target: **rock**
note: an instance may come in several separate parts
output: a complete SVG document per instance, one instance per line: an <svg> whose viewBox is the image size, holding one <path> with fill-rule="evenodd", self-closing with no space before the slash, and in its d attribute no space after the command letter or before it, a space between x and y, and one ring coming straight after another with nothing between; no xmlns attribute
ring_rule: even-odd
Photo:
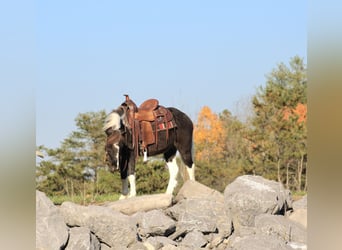
<svg viewBox="0 0 342 250"><path fill-rule="evenodd" d="M162 236L156 236L154 237L149 237L145 242L154 247L154 249L159 249L167 245L172 245L177 246L177 243L174 241L166 237Z"/></svg>
<svg viewBox="0 0 342 250"><path fill-rule="evenodd" d="M228 186L223 194L194 181L187 181L176 196L176 204L171 204L171 195L145 195L116 202L111 202L103 206L82 206L69 202L65 202L58 208L42 193L37 192L37 249L96 249L167 250L180 249L184 250L197 249L237 250L250 249L294 249L307 250L306 226L307 204L306 197L293 203L293 209L288 209L292 206L290 193L279 183L267 180L259 176L241 176ZM167 206L164 202L167 197ZM57 236L61 233L64 237Z"/></svg>
<svg viewBox="0 0 342 250"><path fill-rule="evenodd" d="M183 247L183 246L188 247L192 249L197 249L203 247L207 244L207 241L202 233L198 231L192 231L186 235L182 241L180 246Z"/></svg>
<svg viewBox="0 0 342 250"><path fill-rule="evenodd" d="M289 216L290 219L301 224L302 225L306 228L307 228L307 194L300 199L294 202L293 203L293 211Z"/></svg>
<svg viewBox="0 0 342 250"><path fill-rule="evenodd" d="M190 199L188 198L196 199L194 198L201 199L212 199L220 202L224 202L224 198L223 194L200 183L196 181L188 180L183 185L175 198L175 201L178 202L182 200L183 199Z"/></svg>
<svg viewBox="0 0 342 250"><path fill-rule="evenodd" d="M119 211L124 214L129 215L131 215L137 212L142 211L149 211L155 209L163 209L169 207L172 203L172 195L170 194L155 194L151 195L146 195L133 197L128 199L120 200L112 202L105 204L105 206L117 211Z"/></svg>
<svg viewBox="0 0 342 250"><path fill-rule="evenodd" d="M297 223L292 221L286 217L279 215L262 214L255 217L255 226L260 233L267 235L273 235L287 242L297 242L306 244L307 240L307 234L305 228L301 225Z"/></svg>
<svg viewBox="0 0 342 250"><path fill-rule="evenodd" d="M265 249L270 250L292 250L291 246L286 245L285 241L281 240L278 238L274 236L270 235L250 235L248 236L240 237L236 237L233 242L232 242L228 245L231 245L226 249L229 250L265 250Z"/></svg>
<svg viewBox="0 0 342 250"><path fill-rule="evenodd" d="M228 214L232 215L233 221L234 229L238 230L242 226L254 226L254 219L257 215L266 213L271 214L284 214L286 210L292 206L292 202L289 191L284 189L284 187L278 182L267 180L260 176L255 176L245 175L238 178L226 187L224 193L224 198L225 208Z"/></svg>
<svg viewBox="0 0 342 250"><path fill-rule="evenodd" d="M294 204L292 206L294 210L303 209L307 209L307 195L304 196L300 199L292 203Z"/></svg>
<svg viewBox="0 0 342 250"><path fill-rule="evenodd" d="M177 221L177 227L176 232L181 236L179 232L183 232L182 234L196 230L205 233L221 232L226 235L230 235L232 231L231 220L224 210L224 204L220 202L214 200L194 199L181 200L181 201L172 207L166 210L167 215L168 214Z"/></svg>
<svg viewBox="0 0 342 250"><path fill-rule="evenodd" d="M99 249L104 250L112 250L114 249L109 246L103 243L101 243L101 248Z"/></svg>
<svg viewBox="0 0 342 250"><path fill-rule="evenodd" d="M139 222L138 228L138 232L140 237L145 238L151 236L167 236L174 232L176 227L176 224L174 220L164 214L162 211L158 210L152 210L142 215L141 222Z"/></svg>
<svg viewBox="0 0 342 250"><path fill-rule="evenodd" d="M106 207L96 206L88 206L88 207L75 204L71 202L63 202L60 208L60 210L65 219L66 223L70 226L77 226L86 227L90 229L100 240L110 246L114 247L120 247L124 248L132 244L136 241L136 229L129 222L129 217L119 212Z"/></svg>
<svg viewBox="0 0 342 250"><path fill-rule="evenodd" d="M169 244L165 246L160 249L161 250L177 250L180 249L175 246L170 244ZM182 250L189 250L186 248L182 248Z"/></svg>
<svg viewBox="0 0 342 250"><path fill-rule="evenodd" d="M289 219L296 222L300 224L304 227L307 228L307 209L296 209L289 215Z"/></svg>
<svg viewBox="0 0 342 250"><path fill-rule="evenodd" d="M69 235L68 228L65 223L63 218L59 211L52 202L44 193L37 190L36 193L36 249L46 249L44 250L52 249L63 249L67 243Z"/></svg>
<svg viewBox="0 0 342 250"><path fill-rule="evenodd" d="M293 242L289 242L286 244L290 247L292 248L290 249L299 250L307 250L307 245L302 243Z"/></svg>
<svg viewBox="0 0 342 250"><path fill-rule="evenodd" d="M132 250L155 250L152 248L153 249L149 248L148 244L146 247L144 243L140 242L136 242L134 243L127 248L127 249ZM114 247L114 249L122 249L120 248Z"/></svg>
<svg viewBox="0 0 342 250"><path fill-rule="evenodd" d="M89 229L84 227L72 227L74 228L70 228L70 236L68 244L66 248L64 249L69 250L99 250L101 249L101 245L95 235L91 233Z"/></svg>

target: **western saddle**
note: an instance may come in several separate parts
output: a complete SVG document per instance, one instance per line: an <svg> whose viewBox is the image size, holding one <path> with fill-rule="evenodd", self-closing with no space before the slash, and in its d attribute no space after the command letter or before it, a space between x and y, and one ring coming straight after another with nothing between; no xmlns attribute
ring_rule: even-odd
<svg viewBox="0 0 342 250"><path fill-rule="evenodd" d="M129 126L132 130L133 148L135 148L135 153L136 157L142 153L144 154L144 160L146 160L147 154L147 146L155 144L156 149L158 146L158 137L159 132L165 130L165 137L159 139L164 139L168 142L169 134L169 129L175 128L176 126L172 113L166 108L160 105L158 99L149 99L143 102L138 108L134 102L130 99L128 95L125 95L125 102L121 105L125 107L127 120Z"/></svg>

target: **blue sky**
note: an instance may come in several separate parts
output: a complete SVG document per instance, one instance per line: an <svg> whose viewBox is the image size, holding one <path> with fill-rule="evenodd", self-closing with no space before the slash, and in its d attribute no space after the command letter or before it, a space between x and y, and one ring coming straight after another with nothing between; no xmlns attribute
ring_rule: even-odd
<svg viewBox="0 0 342 250"><path fill-rule="evenodd" d="M269 1L37 1L35 7L35 57L38 70L35 88L36 112L36 144L55 148L75 129L74 120L79 113L103 110L109 111L119 105L124 99L123 94L128 94L138 105L148 98L158 98L161 105L177 107L186 113L194 120L202 107L206 105L218 113L226 109L234 113L243 111L243 103L256 93L256 88L265 83L265 76L280 62L287 63L295 54L307 60L307 1Z"/></svg>

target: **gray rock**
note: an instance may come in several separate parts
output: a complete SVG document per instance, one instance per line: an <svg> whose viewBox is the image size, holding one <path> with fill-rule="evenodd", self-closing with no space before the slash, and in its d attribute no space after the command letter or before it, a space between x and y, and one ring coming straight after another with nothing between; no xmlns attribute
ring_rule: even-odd
<svg viewBox="0 0 342 250"><path fill-rule="evenodd" d="M263 234L268 235L274 235L284 241L289 242L293 241L306 244L307 240L307 234L305 228L301 225L297 223L292 221L286 217L280 215L276 215L262 214L255 217L255 225L258 230Z"/></svg>
<svg viewBox="0 0 342 250"><path fill-rule="evenodd" d="M293 249L296 250L307 250L307 245L302 243L292 242L288 242L287 245Z"/></svg>
<svg viewBox="0 0 342 250"><path fill-rule="evenodd" d="M151 249L155 250L152 248L152 249L148 247L150 246L145 246L142 242L136 242L134 243L127 248L127 249L132 250L153 250ZM120 249L121 250L121 248L114 247L114 249L118 249L118 250Z"/></svg>
<svg viewBox="0 0 342 250"><path fill-rule="evenodd" d="M39 249L51 250L56 249L62 249L66 245L69 236L68 229L64 221L63 217L55 205L52 202L44 193L37 190L36 193L36 248Z"/></svg>
<svg viewBox="0 0 342 250"><path fill-rule="evenodd" d="M293 208L294 210L303 209L307 209L307 195L304 196L300 199L294 202L293 203Z"/></svg>
<svg viewBox="0 0 342 250"><path fill-rule="evenodd" d="M128 199L125 199L107 203L103 205L109 207L112 209L120 212L124 214L129 215L139 212L143 212L152 210L157 209L161 209L169 207L172 203L172 196L171 194L167 194L163 193L165 194L157 194L138 196L132 197Z"/></svg>
<svg viewBox="0 0 342 250"><path fill-rule="evenodd" d="M162 236L157 236L153 237L149 237L145 242L145 243L149 243L149 244L155 248L153 249L159 249L167 245L172 245L177 246L177 243L174 241L166 237Z"/></svg>
<svg viewBox="0 0 342 250"><path fill-rule="evenodd" d="M106 207L96 206L88 206L88 207L75 204L71 202L65 202L61 205L60 210L65 219L66 223L71 226L77 226L86 227L90 229L100 240L110 246L114 247L123 248L127 247L132 244L136 241L136 229L129 222L129 217L119 212Z"/></svg>
<svg viewBox="0 0 342 250"><path fill-rule="evenodd" d="M189 199L189 198L193 199L197 198L198 199L212 199L220 202L224 202L224 198L223 194L200 183L196 181L188 180L183 185L175 198L175 201L178 202L184 199Z"/></svg>
<svg viewBox="0 0 342 250"><path fill-rule="evenodd" d="M307 228L307 209L296 209L289 215L289 219L296 222L300 224L306 228Z"/></svg>
<svg viewBox="0 0 342 250"><path fill-rule="evenodd" d="M113 250L113 248L112 248L107 245L103 243L101 243L101 245L100 249L103 250Z"/></svg>
<svg viewBox="0 0 342 250"><path fill-rule="evenodd" d="M176 222L169 217L165 215L162 211L158 210L153 210L143 214L138 226L138 232L141 237L144 238L151 236L157 236L155 235L163 236L167 236L171 234L175 231L176 226Z"/></svg>
<svg viewBox="0 0 342 250"><path fill-rule="evenodd" d="M208 243L204 236L201 232L197 231L192 231L186 235L182 241L180 246L183 246L188 247L192 249L197 249L203 247Z"/></svg>
<svg viewBox="0 0 342 250"><path fill-rule="evenodd" d="M169 244L165 246L160 249L161 250L177 250L180 249L175 246L170 244ZM182 250L189 250L186 248L187 249L183 248L182 248Z"/></svg>
<svg viewBox="0 0 342 250"><path fill-rule="evenodd" d="M74 228L70 228L70 236L66 250L97 250L101 249L101 245L96 236L92 234L88 228L82 227L72 227Z"/></svg>
<svg viewBox="0 0 342 250"><path fill-rule="evenodd" d="M205 233L219 232L225 235L230 235L232 231L232 222L230 218L226 213L223 203L214 200L196 199L185 199L187 200L182 200L174 206L166 210L166 213L177 220L177 227L176 232L179 231L190 232L196 230Z"/></svg>
<svg viewBox="0 0 342 250"><path fill-rule="evenodd" d="M284 211L292 206L292 202L290 192L283 187L280 183L268 180L260 176L254 176L247 175L236 178L237 179L226 187L224 193L225 205L226 213L232 215L234 227L237 231L242 226L254 226L254 219L256 215L267 213L268 214L273 214L284 213Z"/></svg>
<svg viewBox="0 0 342 250"><path fill-rule="evenodd" d="M233 250L286 250L292 250L292 248L285 243L285 242L274 236L270 235L250 235L248 236L240 237L236 237L233 242L232 242L228 245L231 245L226 249Z"/></svg>

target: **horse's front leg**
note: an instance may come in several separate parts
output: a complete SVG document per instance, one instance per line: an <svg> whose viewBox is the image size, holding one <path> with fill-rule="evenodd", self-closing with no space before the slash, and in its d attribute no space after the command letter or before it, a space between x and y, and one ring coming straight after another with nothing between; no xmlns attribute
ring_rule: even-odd
<svg viewBox="0 0 342 250"><path fill-rule="evenodd" d="M122 183L122 192L119 198L119 200L125 199L128 198L128 181L127 177L125 178L123 178L121 179Z"/></svg>
<svg viewBox="0 0 342 250"><path fill-rule="evenodd" d="M130 151L127 161L127 162L121 166L126 166L121 168L122 189L122 193L119 199L124 199L136 196L136 192L135 175L135 159L133 151L131 153ZM129 191L128 186L129 184L130 189Z"/></svg>
<svg viewBox="0 0 342 250"><path fill-rule="evenodd" d="M133 197L137 196L136 195L136 189L135 178L135 174L132 174L128 176L129 183L130 187L130 192L128 196L128 198Z"/></svg>
<svg viewBox="0 0 342 250"><path fill-rule="evenodd" d="M125 199L136 196L136 191L135 178L135 174L132 174L127 177L128 178L121 179L122 181L122 192L119 198L119 200ZM129 185L130 187L130 192L129 189Z"/></svg>

